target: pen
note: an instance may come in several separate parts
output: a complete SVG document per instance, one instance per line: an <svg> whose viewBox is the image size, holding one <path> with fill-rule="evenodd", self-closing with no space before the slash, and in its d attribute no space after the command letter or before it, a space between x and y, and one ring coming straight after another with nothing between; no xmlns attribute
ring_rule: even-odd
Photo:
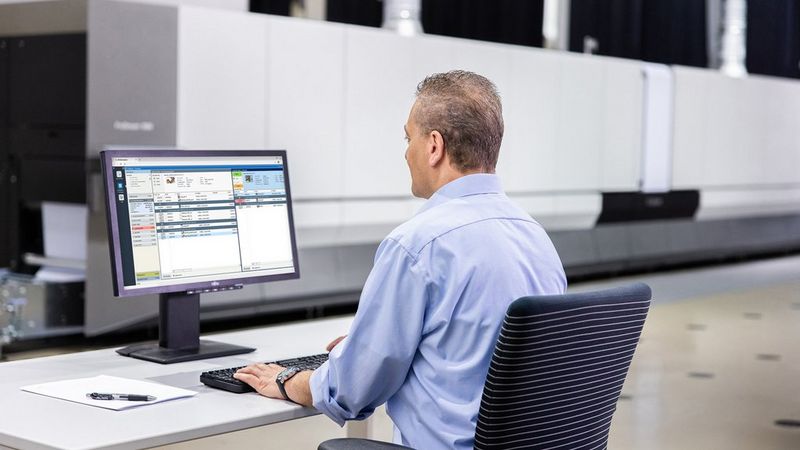
<svg viewBox="0 0 800 450"><path fill-rule="evenodd" d="M100 393L95 392L91 393L87 393L86 396L91 399L96 400L111 400L134 401L152 401L156 400L156 397L148 395L130 394L108 393Z"/></svg>

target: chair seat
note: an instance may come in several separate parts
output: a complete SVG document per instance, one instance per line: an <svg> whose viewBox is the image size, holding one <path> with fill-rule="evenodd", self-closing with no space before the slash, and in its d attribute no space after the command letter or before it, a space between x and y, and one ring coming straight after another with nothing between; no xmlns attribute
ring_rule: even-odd
<svg viewBox="0 0 800 450"><path fill-rule="evenodd" d="M329 440L322 443L318 446L318 450L390 450L397 449L414 450L409 447L385 442L366 439L348 438L338 438Z"/></svg>

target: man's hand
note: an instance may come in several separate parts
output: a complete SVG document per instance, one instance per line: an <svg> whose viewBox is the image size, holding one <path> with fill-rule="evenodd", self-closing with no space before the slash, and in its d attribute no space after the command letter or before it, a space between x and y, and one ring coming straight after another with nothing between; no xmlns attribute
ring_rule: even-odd
<svg viewBox="0 0 800 450"><path fill-rule="evenodd" d="M276 382L276 377L284 368L275 364L271 364L267 365L263 364L253 364L238 370L232 377L246 383L252 387L260 394L267 397L280 399L284 399L280 392Z"/></svg>
<svg viewBox="0 0 800 450"><path fill-rule="evenodd" d="M233 376L237 379L246 383L251 386L260 394L267 397L284 400L276 382L276 377L285 368L275 364L254 364L238 370ZM285 383L285 389L290 400L298 404L305 406L312 406L313 400L310 390L310 378L313 371L305 370L296 374Z"/></svg>
<svg viewBox="0 0 800 450"><path fill-rule="evenodd" d="M327 345L326 350L329 352L345 338L348 336L346 335L337 338L332 341Z"/></svg>

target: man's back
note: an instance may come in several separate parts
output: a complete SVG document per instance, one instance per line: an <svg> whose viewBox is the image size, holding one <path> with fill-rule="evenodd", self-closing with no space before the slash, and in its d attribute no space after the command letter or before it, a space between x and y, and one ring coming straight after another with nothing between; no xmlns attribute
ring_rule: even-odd
<svg viewBox="0 0 800 450"><path fill-rule="evenodd" d="M438 191L415 217L395 230L383 241L376 257L376 265L367 281L350 335L340 351L333 351L326 375L353 377L376 368L381 376L360 381L382 384L367 395L356 389L351 392L338 392L333 397L347 400L337 408L354 412L375 408L373 397L386 397L388 411L406 444L418 448L471 448L481 395L494 344L508 304L525 295L563 293L566 283L561 262L542 227L506 198L495 175L481 174L459 178ZM371 363L351 362L351 358L373 358ZM363 397L365 404L354 401L356 397Z"/></svg>
<svg viewBox="0 0 800 450"><path fill-rule="evenodd" d="M389 236L400 235L398 241L426 263L434 291L429 300L422 337L406 383L388 403L387 408L407 443L420 443L419 448L434 448L430 439L436 439L441 448L471 448L483 386L497 335L507 308L511 302L525 295L563 293L566 284L560 260L541 226L507 199L492 183L494 176L478 175L456 180L443 195L452 197L428 208ZM436 416L450 418L441 422L428 420ZM422 442L416 436L428 435Z"/></svg>

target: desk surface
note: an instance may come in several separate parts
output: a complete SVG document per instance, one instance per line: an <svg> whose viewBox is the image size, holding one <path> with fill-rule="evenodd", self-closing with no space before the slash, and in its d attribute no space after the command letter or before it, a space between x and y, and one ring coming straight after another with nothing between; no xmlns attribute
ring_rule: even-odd
<svg viewBox="0 0 800 450"><path fill-rule="evenodd" d="M211 340L257 347L256 353L167 365L156 364L120 356L109 349L12 362L0 363L0 402L3 416L0 422L0 446L29 449L84 449L103 448L126 449L151 447L304 417L317 414L313 408L304 408L290 402L266 399L254 393L234 394L206 387L199 382L200 373L207 370L324 352L325 345L336 337L346 333L352 318L346 317L204 336ZM195 397L119 411L102 409L20 391L22 386L66 379L88 377L101 374L153 381L198 391Z"/></svg>

